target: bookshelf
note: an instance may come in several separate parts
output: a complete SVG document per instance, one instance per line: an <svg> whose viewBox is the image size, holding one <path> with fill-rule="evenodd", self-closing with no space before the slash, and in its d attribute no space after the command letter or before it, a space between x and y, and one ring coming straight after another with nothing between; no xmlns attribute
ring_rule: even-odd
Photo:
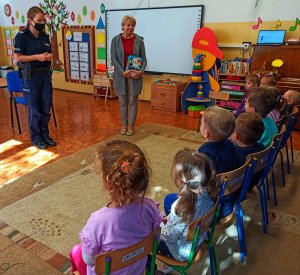
<svg viewBox="0 0 300 275"><path fill-rule="evenodd" d="M221 88L221 92L229 94L229 100L227 101L217 100L217 105L224 108L232 110L236 108L240 103L244 95L245 79L245 75L222 74L221 74L219 76L219 83Z"/></svg>

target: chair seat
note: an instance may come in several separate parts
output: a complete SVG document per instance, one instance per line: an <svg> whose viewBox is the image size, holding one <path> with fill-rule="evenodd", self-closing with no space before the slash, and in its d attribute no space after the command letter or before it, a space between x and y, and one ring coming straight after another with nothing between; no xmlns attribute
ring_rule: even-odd
<svg viewBox="0 0 300 275"><path fill-rule="evenodd" d="M26 105L26 103L24 97L14 97L14 99L16 102L17 103L22 105Z"/></svg>
<svg viewBox="0 0 300 275"><path fill-rule="evenodd" d="M189 263L187 261L183 262L178 261L172 258L170 258L166 256L161 255L157 253L156 258L168 265L181 266L185 266ZM193 264L199 262L202 258L206 250L206 245L207 244L203 243L200 248L195 257L194 256Z"/></svg>

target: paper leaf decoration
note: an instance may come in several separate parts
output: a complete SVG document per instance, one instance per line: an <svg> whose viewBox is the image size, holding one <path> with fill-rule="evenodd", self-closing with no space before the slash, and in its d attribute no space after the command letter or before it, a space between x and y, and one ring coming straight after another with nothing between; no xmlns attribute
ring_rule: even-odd
<svg viewBox="0 0 300 275"><path fill-rule="evenodd" d="M86 16L87 14L87 7L85 6L83 6L82 12L83 16Z"/></svg>
<svg viewBox="0 0 300 275"><path fill-rule="evenodd" d="M16 19L20 18L19 17L19 12L17 10L15 14Z"/></svg>
<svg viewBox="0 0 300 275"><path fill-rule="evenodd" d="M22 14L21 19L22 24L26 23L25 22L25 16L23 15Z"/></svg>
<svg viewBox="0 0 300 275"><path fill-rule="evenodd" d="M93 9L90 14L90 17L93 22L95 19L95 12Z"/></svg>
<svg viewBox="0 0 300 275"><path fill-rule="evenodd" d="M15 23L15 20L13 16L12 15L11 20L12 25L16 24Z"/></svg>
<svg viewBox="0 0 300 275"><path fill-rule="evenodd" d="M72 10L71 15L71 21L74 22L76 18L75 14Z"/></svg>
<svg viewBox="0 0 300 275"><path fill-rule="evenodd" d="M101 13L105 13L105 5L102 3L100 7L100 9Z"/></svg>
<svg viewBox="0 0 300 275"><path fill-rule="evenodd" d="M81 24L82 20L81 15L79 13L77 16L77 20L78 24Z"/></svg>

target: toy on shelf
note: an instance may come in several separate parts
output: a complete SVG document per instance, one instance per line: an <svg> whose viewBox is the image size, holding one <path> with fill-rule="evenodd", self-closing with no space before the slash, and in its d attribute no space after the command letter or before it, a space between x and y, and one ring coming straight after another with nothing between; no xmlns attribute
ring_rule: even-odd
<svg viewBox="0 0 300 275"><path fill-rule="evenodd" d="M191 79L193 81L198 82L202 80L202 76L201 61L201 55L199 54L197 54L195 60L194 58L194 63Z"/></svg>
<svg viewBox="0 0 300 275"><path fill-rule="evenodd" d="M203 90L203 88L202 84L200 84L197 86L198 90L196 98L199 99L204 99L202 88Z"/></svg>

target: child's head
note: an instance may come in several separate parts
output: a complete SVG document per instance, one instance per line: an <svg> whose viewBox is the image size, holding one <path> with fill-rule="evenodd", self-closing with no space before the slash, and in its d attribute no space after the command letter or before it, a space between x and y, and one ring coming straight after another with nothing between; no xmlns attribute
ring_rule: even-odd
<svg viewBox="0 0 300 275"><path fill-rule="evenodd" d="M137 195L142 194L144 195L148 186L151 173L151 170L141 149L136 145L127 141L119 140L115 140L108 143L96 153L95 160L104 181L104 186L109 192L111 200L121 205L123 205L132 202Z"/></svg>
<svg viewBox="0 0 300 275"><path fill-rule="evenodd" d="M300 105L300 93L294 90L289 90L285 92L283 96L287 101L287 104L292 105L296 105L294 106Z"/></svg>
<svg viewBox="0 0 300 275"><path fill-rule="evenodd" d="M246 82L245 85L245 90L249 91L250 92L251 92L259 86L260 81L259 77L255 74L250 74L246 76L245 81Z"/></svg>
<svg viewBox="0 0 300 275"><path fill-rule="evenodd" d="M266 87L258 87L254 92L250 94L246 101L245 108L246 112L256 112L263 118L265 117L275 108L276 104L276 100L273 92L271 92L270 88Z"/></svg>
<svg viewBox="0 0 300 275"><path fill-rule="evenodd" d="M274 75L263 75L261 78L260 82L260 86L274 87L276 84L276 79Z"/></svg>
<svg viewBox="0 0 300 275"><path fill-rule="evenodd" d="M201 125L200 129L201 133L206 140L215 141L223 141L230 137L234 130L235 126L235 120L233 114L229 111L225 109L215 106L206 109L203 113L201 121Z"/></svg>
<svg viewBox="0 0 300 275"><path fill-rule="evenodd" d="M183 222L189 220L193 218L195 211L195 204L197 200L197 195L206 192L209 196L214 197L217 190L216 185L214 178L214 174L211 162L208 157L204 154L199 153L190 149L186 148L177 152L175 156L171 172L172 177L175 183L180 189L179 193L180 199L175 209L175 213L182 218Z"/></svg>
<svg viewBox="0 0 300 275"><path fill-rule="evenodd" d="M232 136L238 145L243 146L248 146L255 145L260 139L265 129L262 119L258 113L252 112L247 112L249 113L244 113L238 116L237 120L236 118L236 123L235 130Z"/></svg>

